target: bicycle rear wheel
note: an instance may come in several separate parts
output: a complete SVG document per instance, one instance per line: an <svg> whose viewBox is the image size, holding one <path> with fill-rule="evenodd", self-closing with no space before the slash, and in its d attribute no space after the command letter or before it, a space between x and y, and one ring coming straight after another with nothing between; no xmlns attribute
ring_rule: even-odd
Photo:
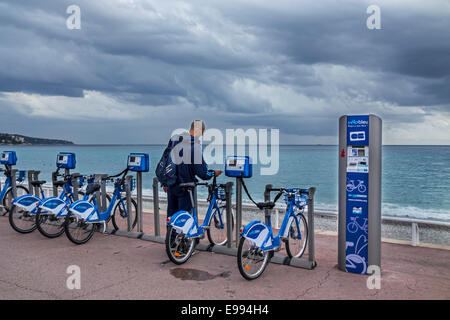
<svg viewBox="0 0 450 320"><path fill-rule="evenodd" d="M185 263L191 256L197 242L197 239L189 238L185 235L181 233L177 233L176 229L169 225L166 235L166 242L165 240L166 248L166 252L170 260L174 263L179 265Z"/></svg>
<svg viewBox="0 0 450 320"><path fill-rule="evenodd" d="M92 237L96 229L96 225L91 223L87 223L75 217L73 213L68 212L65 219L64 228L66 235L70 241L78 245L83 244L89 241Z"/></svg>
<svg viewBox="0 0 450 320"><path fill-rule="evenodd" d="M306 218L303 214L298 214L297 217L299 220L299 226L297 229L297 224L293 218L289 227L288 225L289 230L288 232L288 236L286 244L286 250L289 257L292 258L292 257L299 258L302 256L305 251L308 238L308 230Z"/></svg>
<svg viewBox="0 0 450 320"><path fill-rule="evenodd" d="M2 204L4 209L4 211L3 215L5 215L10 212L10 211L12 207L12 202L14 198L13 195L13 189L10 187L6 192L4 197L3 198ZM17 198L23 195L28 194L29 194L29 190L25 187L21 185L17 185L19 186L16 186L16 192Z"/></svg>
<svg viewBox="0 0 450 320"><path fill-rule="evenodd" d="M19 207L13 205L10 210L8 217L9 222L12 228L16 231L23 234L29 233L33 232L36 228L35 218L34 214L32 214Z"/></svg>
<svg viewBox="0 0 450 320"><path fill-rule="evenodd" d="M264 271L269 261L269 251L263 251L259 248L251 244L249 240L242 236L239 243L237 258L238 268L242 276L247 280L253 280L259 277Z"/></svg>
<svg viewBox="0 0 450 320"><path fill-rule="evenodd" d="M36 224L37 228L41 234L48 238L55 238L60 236L64 233L64 229L65 217L59 217L52 214L42 213L41 207L37 209L36 216Z"/></svg>

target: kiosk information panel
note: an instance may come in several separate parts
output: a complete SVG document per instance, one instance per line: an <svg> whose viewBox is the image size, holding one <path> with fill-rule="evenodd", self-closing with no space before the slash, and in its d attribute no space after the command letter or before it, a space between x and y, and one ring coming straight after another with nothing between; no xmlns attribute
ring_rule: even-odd
<svg viewBox="0 0 450 320"><path fill-rule="evenodd" d="M15 151L5 151L1 153L0 160L0 164L5 165L16 165L17 159L17 157Z"/></svg>
<svg viewBox="0 0 450 320"><path fill-rule="evenodd" d="M71 169L75 169L76 165L76 157L74 153L71 153L61 152L57 155L56 166L59 168Z"/></svg>
<svg viewBox="0 0 450 320"><path fill-rule="evenodd" d="M149 155L144 153L132 153L128 156L128 160L127 165L130 170L138 172L148 172L149 170Z"/></svg>
<svg viewBox="0 0 450 320"><path fill-rule="evenodd" d="M249 178L252 176L252 165L249 157L247 156L230 156L226 158L225 172L226 176L230 177L234 177Z"/></svg>
<svg viewBox="0 0 450 320"><path fill-rule="evenodd" d="M373 115L363 115L361 116L343 116L340 120L340 134L339 193L339 268L348 272L366 274L369 265L380 265L381 227L381 119Z"/></svg>

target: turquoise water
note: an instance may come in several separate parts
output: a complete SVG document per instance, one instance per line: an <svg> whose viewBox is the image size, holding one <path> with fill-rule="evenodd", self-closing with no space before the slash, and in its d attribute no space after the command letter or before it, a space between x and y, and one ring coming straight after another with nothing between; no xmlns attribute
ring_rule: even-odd
<svg viewBox="0 0 450 320"><path fill-rule="evenodd" d="M450 221L450 146L383 146L383 192L382 196L383 206L383 215ZM271 183L274 187L278 186L307 187L313 186L317 188L316 209L337 211L337 182L338 146L280 146L279 159L279 169L277 175L267 176L260 175L260 165L254 165L254 178L246 180L250 192L255 199L262 200L265 184ZM84 174L99 173L116 174L125 168L127 155L132 152L145 152L150 154L150 172L144 174L144 193L150 193L156 164L160 159L164 146L160 145L130 146L25 146L3 147L4 150L16 150L18 157L18 169L30 169L41 170L40 178L51 182L51 172L55 170L56 154L61 151L75 152L77 156L77 172ZM214 164L209 167L216 169L223 169L223 165ZM233 179L221 176L220 183ZM205 192L199 189L199 197L205 196ZM249 200L244 194L244 202Z"/></svg>

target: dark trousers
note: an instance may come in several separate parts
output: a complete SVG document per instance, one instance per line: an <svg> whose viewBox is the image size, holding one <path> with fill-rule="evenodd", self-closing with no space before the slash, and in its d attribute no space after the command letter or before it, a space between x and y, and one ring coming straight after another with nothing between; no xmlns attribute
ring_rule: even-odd
<svg viewBox="0 0 450 320"><path fill-rule="evenodd" d="M190 196L188 192L180 189L177 185L173 187L169 187L167 191L167 197L168 201L167 210L167 216L171 216L175 213L179 211L184 210L189 212L192 208Z"/></svg>

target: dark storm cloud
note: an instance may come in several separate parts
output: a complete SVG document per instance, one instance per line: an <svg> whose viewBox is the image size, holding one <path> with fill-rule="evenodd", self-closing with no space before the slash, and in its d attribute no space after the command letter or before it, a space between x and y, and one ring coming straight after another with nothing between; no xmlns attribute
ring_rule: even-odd
<svg viewBox="0 0 450 320"><path fill-rule="evenodd" d="M133 9L133 2L93 1L76 1L81 8L82 30L66 29L66 9L73 1L31 1L18 0L0 2L0 92L17 92L74 97L82 97L85 90L100 91L124 103L158 107L187 103L203 111L206 120L218 112L225 122L246 125L275 125L285 132L299 134L334 135L336 117L342 110L332 114L312 112L309 104L298 104L297 110L311 113L308 122L302 114L282 113L254 84L291 90L314 101L320 100L331 104L342 95L341 107L350 104L370 107L375 103L387 104L389 108L415 106L431 110L450 110L450 15L446 1L437 1L432 4L418 1L349 1L344 3L333 1L310 2L290 1L271 2L267 1L190 1L183 4L165 1L135 1L137 8ZM371 4L379 4L382 15L382 30L368 30L366 26L366 9ZM423 114L410 115L374 109L389 118L402 122L424 121ZM3 110L2 123L9 112ZM240 114L240 120L236 121L234 114Z"/></svg>

